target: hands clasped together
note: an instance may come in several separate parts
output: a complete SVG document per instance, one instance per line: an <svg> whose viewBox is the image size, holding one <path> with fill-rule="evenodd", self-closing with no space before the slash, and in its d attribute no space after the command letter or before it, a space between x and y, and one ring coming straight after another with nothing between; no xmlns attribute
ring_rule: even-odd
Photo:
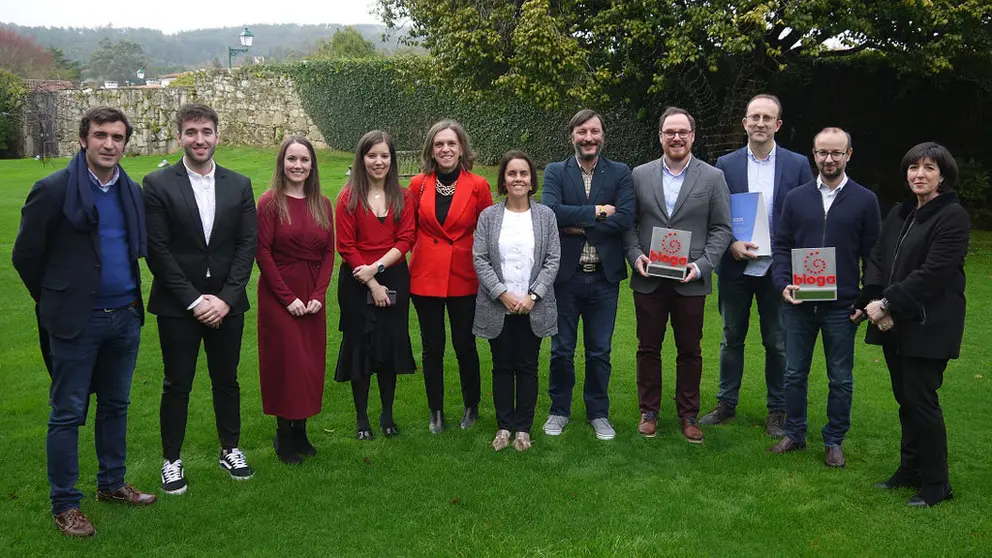
<svg viewBox="0 0 992 558"><path fill-rule="evenodd" d="M353 278L369 288L375 306L380 307L390 306L390 302L388 294L388 288L384 285L379 284L375 277L378 272L378 264L374 265L361 265L353 269Z"/></svg>
<svg viewBox="0 0 992 558"><path fill-rule="evenodd" d="M215 329L219 328L224 318L230 310L230 306L226 302L214 295L208 294L204 294L201 301L193 309L193 314L202 324Z"/></svg>
<svg viewBox="0 0 992 558"><path fill-rule="evenodd" d="M866 306L865 311L870 322L876 325L880 331L889 331L894 325L894 321L887 307L886 301L882 300L875 300L871 302Z"/></svg>
<svg viewBox="0 0 992 558"><path fill-rule="evenodd" d="M535 302L530 296L524 296L520 298L516 297L508 291L505 291L499 298L507 310L512 314L517 314L524 315L529 314L534 306Z"/></svg>

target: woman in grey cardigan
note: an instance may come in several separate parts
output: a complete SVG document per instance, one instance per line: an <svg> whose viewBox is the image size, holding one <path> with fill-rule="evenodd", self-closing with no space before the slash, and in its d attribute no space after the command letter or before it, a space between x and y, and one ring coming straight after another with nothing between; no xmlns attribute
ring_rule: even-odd
<svg viewBox="0 0 992 558"><path fill-rule="evenodd" d="M538 393L538 360L542 338L557 334L557 310L553 287L560 261L560 244L556 218L552 210L531 200L530 196L536 189L537 176L533 163L524 152L510 151L504 155L498 171L497 190L506 200L484 210L479 217L473 245L473 263L479 282L473 333L489 340L492 354L493 399L497 417L498 431L492 445L498 452L509 445L511 430L516 432L514 448L523 452L531 446L530 435Z"/></svg>

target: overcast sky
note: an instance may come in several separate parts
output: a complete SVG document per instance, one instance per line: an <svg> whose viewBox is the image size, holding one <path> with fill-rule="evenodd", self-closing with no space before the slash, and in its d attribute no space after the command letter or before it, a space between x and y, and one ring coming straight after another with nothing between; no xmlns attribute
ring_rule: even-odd
<svg viewBox="0 0 992 558"><path fill-rule="evenodd" d="M0 15L0 21L27 26L74 27L96 27L111 24L115 27L144 27L162 30L169 33L183 30L268 23L288 23L311 24L335 23L344 24L379 23L369 12L375 0L295 0L285 3L268 0L204 1L175 0L160 2L145 0L104 0L100 2L80 2L76 0L0 0L3 5Z"/></svg>

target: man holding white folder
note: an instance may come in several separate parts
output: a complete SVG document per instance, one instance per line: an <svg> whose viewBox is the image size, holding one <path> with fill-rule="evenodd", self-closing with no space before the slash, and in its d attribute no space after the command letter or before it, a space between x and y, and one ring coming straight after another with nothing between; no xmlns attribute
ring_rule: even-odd
<svg viewBox="0 0 992 558"><path fill-rule="evenodd" d="M670 315L677 349L675 393L676 409L684 438L691 443L703 443L703 434L697 422L700 404L699 393L702 365L700 342L702 336L705 296L712 291L711 274L731 239L729 194L723 174L713 167L691 155L696 121L683 109L671 107L664 111L659 120L659 138L664 153L663 157L634 169L632 176L636 199L635 228L624 233L624 249L635 272L631 278L637 325L637 384L641 419L637 430L645 437L655 437L662 393L661 348ZM688 237L689 245L684 264L679 257L679 264L687 269L677 278L651 276L648 266L663 249L651 244L655 228L668 229L679 239ZM684 252L684 247L680 246L674 252Z"/></svg>
<svg viewBox="0 0 992 558"><path fill-rule="evenodd" d="M777 145L774 138L782 124L780 101L774 95L760 94L749 100L742 123L748 138L748 145L717 159L716 167L724 172L732 200L732 218L736 221L755 217L735 214L735 196L760 196L764 206L758 208L757 217L750 228L754 235L743 238L734 237L718 268L718 306L723 319L723 335L720 348L720 381L716 407L700 419L700 425L724 424L734 418L744 371L744 350L753 300L757 301L760 328L765 354L765 379L767 395L766 435L778 438L784 435L785 404L784 379L786 355L784 333L781 320L782 302L780 293L774 286L771 275L771 238L781 214L785 195L798 186L814 180L808 158ZM757 222L763 216L767 222Z"/></svg>

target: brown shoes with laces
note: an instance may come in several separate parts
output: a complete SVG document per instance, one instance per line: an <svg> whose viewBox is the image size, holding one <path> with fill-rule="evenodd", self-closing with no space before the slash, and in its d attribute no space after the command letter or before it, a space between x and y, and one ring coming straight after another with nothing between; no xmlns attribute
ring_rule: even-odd
<svg viewBox="0 0 992 558"><path fill-rule="evenodd" d="M696 417L683 417L681 420L683 434L687 442L694 444L703 444L703 432L699 426Z"/></svg>
<svg viewBox="0 0 992 558"><path fill-rule="evenodd" d="M825 446L825 466L832 468L846 468L846 462L843 451L841 446Z"/></svg>
<svg viewBox="0 0 992 558"><path fill-rule="evenodd" d="M86 537L93 536L96 531L86 516L77 508L72 508L62 513L54 516L54 520L60 529L66 536L77 537Z"/></svg>
<svg viewBox="0 0 992 558"><path fill-rule="evenodd" d="M112 492L102 491L97 490L97 500L123 503L138 506L152 505L157 499L155 495L141 492L131 485L125 483L122 487Z"/></svg>

